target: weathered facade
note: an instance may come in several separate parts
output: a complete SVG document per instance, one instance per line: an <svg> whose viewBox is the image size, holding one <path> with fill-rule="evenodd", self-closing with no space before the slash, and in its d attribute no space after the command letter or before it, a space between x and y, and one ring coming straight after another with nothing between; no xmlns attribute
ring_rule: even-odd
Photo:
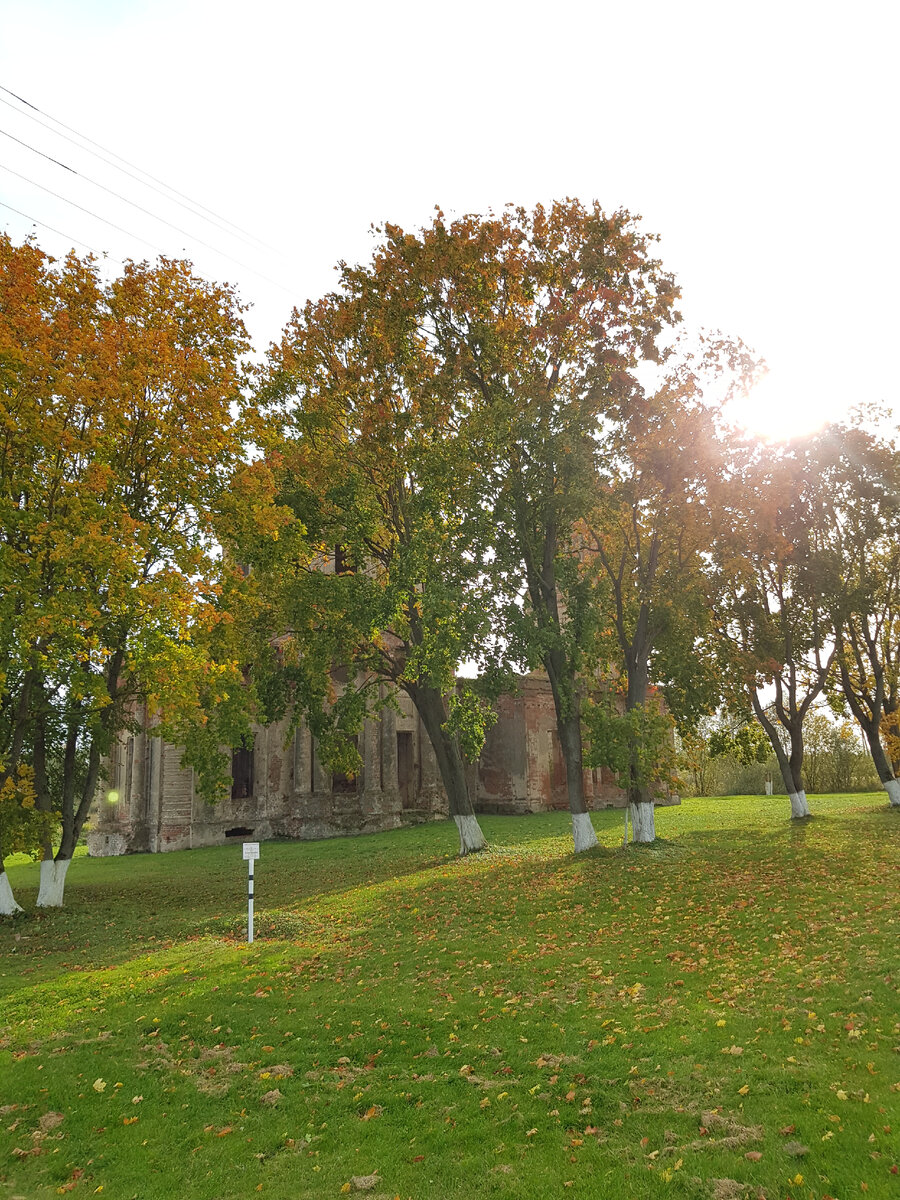
<svg viewBox="0 0 900 1200"><path fill-rule="evenodd" d="M389 829L447 815L447 803L433 751L409 699L399 697L400 711L385 707L378 719L366 721L357 740L362 766L354 779L331 774L318 758L313 737L303 726L289 739L284 724L256 728L253 746L234 752L232 797L212 806L196 794L192 771L180 765L181 750L154 737L149 722L138 735L123 735L114 748L103 789L97 800L88 837L89 853L96 855L165 851L254 839L287 838L311 839ZM567 808L565 769L555 727L555 711L547 677L536 671L524 678L518 691L499 700L497 722L489 732L481 759L470 768L470 788L476 812L523 813ZM607 771L586 771L583 777L588 808L624 807L625 797Z"/></svg>

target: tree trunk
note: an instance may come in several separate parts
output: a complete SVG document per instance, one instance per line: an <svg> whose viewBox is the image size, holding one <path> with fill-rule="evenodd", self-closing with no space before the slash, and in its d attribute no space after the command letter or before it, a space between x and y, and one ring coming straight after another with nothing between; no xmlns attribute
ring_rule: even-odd
<svg viewBox="0 0 900 1200"><path fill-rule="evenodd" d="M66 875L100 779L101 757L98 744L95 738L91 744L88 759L88 765L77 806L75 804L75 779L67 773L74 772L74 748L70 759L67 744L66 773L63 783L62 833L59 847L53 859L46 850L45 857L41 863L39 893L36 903L38 907L63 907Z"/></svg>
<svg viewBox="0 0 900 1200"><path fill-rule="evenodd" d="M655 814L653 798L649 788L641 784L638 777L637 750L633 747L628 794L628 802L634 842L649 843L655 841ZM633 652L626 655L626 663L628 684L626 698L626 711L630 712L645 704L649 685L649 675L646 655Z"/></svg>
<svg viewBox="0 0 900 1200"><path fill-rule="evenodd" d="M44 859L40 865L40 885L36 907L63 907L65 879L72 858L58 858L54 859Z"/></svg>
<svg viewBox="0 0 900 1200"><path fill-rule="evenodd" d="M842 688L852 713L863 730L878 777L888 794L891 807L900 807L900 781L895 776L892 763L887 754L881 741L880 730L882 707L879 694L875 701L876 711L873 715L860 703L851 685L849 674L845 666L841 664Z"/></svg>
<svg viewBox="0 0 900 1200"><path fill-rule="evenodd" d="M766 715L755 691L751 689L750 698L754 711L768 738L778 763L790 802L792 819L801 819L811 816L800 772L803 757L802 740L797 744L791 730L792 752L790 757L786 754L773 724Z"/></svg>
<svg viewBox="0 0 900 1200"><path fill-rule="evenodd" d="M0 916L11 916L23 911L15 900L8 877L0 861Z"/></svg>
<svg viewBox="0 0 900 1200"><path fill-rule="evenodd" d="M862 727L878 777L888 794L891 806L900 805L900 782L895 776L889 759L881 741L878 727L872 727L870 722L865 722Z"/></svg>
<svg viewBox="0 0 900 1200"><path fill-rule="evenodd" d="M413 701L434 749L442 781L448 798L450 813L457 827L460 839L459 855L462 856L486 848L486 841L474 812L466 780L464 762L457 738L447 732L445 725L447 717L444 701L440 692L434 687L405 684L405 689Z"/></svg>
<svg viewBox="0 0 900 1200"><path fill-rule="evenodd" d="M574 851L578 853L596 846L598 842L584 798L583 759L580 697L574 680L570 678L564 655L560 650L550 650L544 658L544 664L550 681L556 714L558 734L566 772L567 796L571 813Z"/></svg>

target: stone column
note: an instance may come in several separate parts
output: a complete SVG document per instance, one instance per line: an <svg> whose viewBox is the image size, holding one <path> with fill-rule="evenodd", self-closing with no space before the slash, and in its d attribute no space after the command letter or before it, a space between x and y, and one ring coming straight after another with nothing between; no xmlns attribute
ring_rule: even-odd
<svg viewBox="0 0 900 1200"><path fill-rule="evenodd" d="M316 793L330 793L331 789L331 775L325 768L321 762L318 753L315 739L312 739L312 777L313 791Z"/></svg>
<svg viewBox="0 0 900 1200"><path fill-rule="evenodd" d="M362 792L368 799L367 807L379 807L381 792L380 721L366 720L362 726L360 753L362 760Z"/></svg>
<svg viewBox="0 0 900 1200"><path fill-rule="evenodd" d="M397 746L397 714L393 708L386 708L381 711L380 729L381 751L381 771L380 786L383 793L397 797L399 784L398 777Z"/></svg>
<svg viewBox="0 0 900 1200"><path fill-rule="evenodd" d="M294 739L294 770L293 791L307 797L311 792L312 762L312 740L310 732L305 724L301 723L296 729Z"/></svg>

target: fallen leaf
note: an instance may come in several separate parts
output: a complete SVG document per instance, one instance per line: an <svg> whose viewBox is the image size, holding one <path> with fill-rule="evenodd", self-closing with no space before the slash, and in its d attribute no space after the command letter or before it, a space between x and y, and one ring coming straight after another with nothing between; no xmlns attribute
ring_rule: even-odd
<svg viewBox="0 0 900 1200"><path fill-rule="evenodd" d="M99 1093L103 1092L107 1086L105 1081L99 1078L94 1081L92 1086L95 1091Z"/></svg>

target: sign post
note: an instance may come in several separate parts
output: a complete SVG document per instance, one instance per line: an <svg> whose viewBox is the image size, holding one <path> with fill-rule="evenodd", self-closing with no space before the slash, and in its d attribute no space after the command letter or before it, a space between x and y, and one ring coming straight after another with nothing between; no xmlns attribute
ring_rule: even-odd
<svg viewBox="0 0 900 1200"><path fill-rule="evenodd" d="M258 843L244 842L243 847L243 858L248 861L248 945L254 941L254 861L258 859L260 851Z"/></svg>

